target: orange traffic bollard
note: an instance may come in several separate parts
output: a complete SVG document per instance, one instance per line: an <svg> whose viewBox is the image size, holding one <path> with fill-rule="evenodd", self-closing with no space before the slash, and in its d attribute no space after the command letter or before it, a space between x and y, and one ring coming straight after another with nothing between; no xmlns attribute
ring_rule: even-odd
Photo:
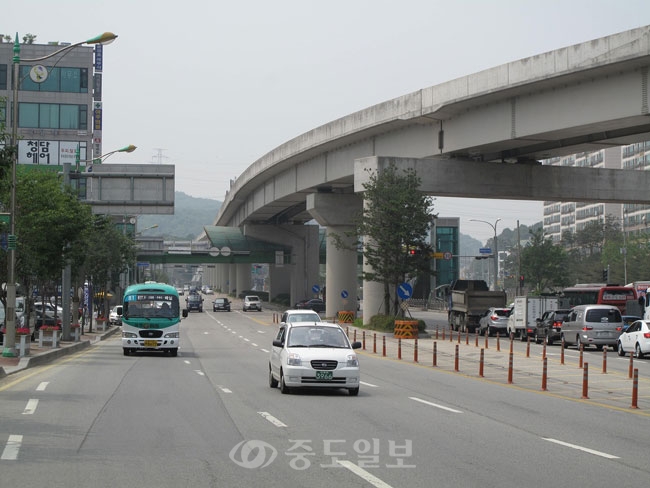
<svg viewBox="0 0 650 488"><path fill-rule="evenodd" d="M401 338L399 338L398 341L398 359L402 360L402 345Z"/></svg>
<svg viewBox="0 0 650 488"><path fill-rule="evenodd" d="M584 348L582 344L580 344L579 347L579 368L582 368L583 366L583 360Z"/></svg>
<svg viewBox="0 0 650 488"><path fill-rule="evenodd" d="M545 356L543 359L542 385L542 391L547 391L547 359Z"/></svg>
<svg viewBox="0 0 650 488"><path fill-rule="evenodd" d="M581 399L589 399L588 394L588 364L589 363L585 362L583 368L583 376L582 395Z"/></svg>
<svg viewBox="0 0 650 488"><path fill-rule="evenodd" d="M366 330L362 331L362 350L366 350L366 336L365 331Z"/></svg>
<svg viewBox="0 0 650 488"><path fill-rule="evenodd" d="M606 374L607 372L607 348L606 344L603 348L603 363L602 370L603 374Z"/></svg>
<svg viewBox="0 0 650 488"><path fill-rule="evenodd" d="M513 357L513 353L509 353L509 357L508 376L508 384L512 384L513 380L513 361L514 361Z"/></svg>
<svg viewBox="0 0 650 488"><path fill-rule="evenodd" d="M499 351L500 351L500 336L498 331L496 334L496 350Z"/></svg>
<svg viewBox="0 0 650 488"><path fill-rule="evenodd" d="M481 349L480 352L479 371L479 376L482 377L484 376L484 349Z"/></svg>
<svg viewBox="0 0 650 488"><path fill-rule="evenodd" d="M560 351L561 358L560 362L562 366L563 365L565 364L565 356L564 352L565 348L565 343L564 338L562 338L561 345L561 353Z"/></svg>
<svg viewBox="0 0 650 488"><path fill-rule="evenodd" d="M527 340L526 357L529 358L530 356L530 338L528 335Z"/></svg>
<svg viewBox="0 0 650 488"><path fill-rule="evenodd" d="M634 369L633 376L633 384L632 399L632 403L630 408L637 409L638 409L638 369Z"/></svg>
<svg viewBox="0 0 650 488"><path fill-rule="evenodd" d="M629 369L628 374L629 378L632 378L633 376L633 354L631 351L630 353Z"/></svg>
<svg viewBox="0 0 650 488"><path fill-rule="evenodd" d="M435 340L433 343L433 365L434 367L437 366L437 343Z"/></svg>
<svg viewBox="0 0 650 488"><path fill-rule="evenodd" d="M545 359L546 359L546 343L545 339L543 343L542 358Z"/></svg>
<svg viewBox="0 0 650 488"><path fill-rule="evenodd" d="M486 330L485 335L485 349L488 349L488 344L489 332L490 331Z"/></svg>
<svg viewBox="0 0 650 488"><path fill-rule="evenodd" d="M455 347L455 354L454 367L456 372L460 371L459 370L459 347L457 344Z"/></svg>
<svg viewBox="0 0 650 488"><path fill-rule="evenodd" d="M386 336L382 336L382 343L383 341L382 350L382 356L385 357L386 357Z"/></svg>
<svg viewBox="0 0 650 488"><path fill-rule="evenodd" d="M377 337L376 333L373 333L373 353L377 353Z"/></svg>
<svg viewBox="0 0 650 488"><path fill-rule="evenodd" d="M414 343L414 362L417 363L418 361L418 340L419 339L415 338Z"/></svg>

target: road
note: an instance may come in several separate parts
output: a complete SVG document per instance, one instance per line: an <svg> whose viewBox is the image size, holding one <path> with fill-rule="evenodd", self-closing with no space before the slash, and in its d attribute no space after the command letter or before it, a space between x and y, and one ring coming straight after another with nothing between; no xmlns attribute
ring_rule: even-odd
<svg viewBox="0 0 650 488"><path fill-rule="evenodd" d="M78 354L0 380L0 486L32 487L177 487L181 486L232 487L476 487L597 486L634 486L650 479L646 453L650 447L647 433L650 419L645 411L626 411L596 402L587 402L461 374L411 361L399 361L361 350L362 385L359 397L349 397L345 391L311 391L284 395L268 386L268 351L276 330L272 311L242 313L242 311L192 313L182 322L182 349L175 358L151 354L123 357L118 335ZM610 367L625 372L626 360L611 357ZM647 368L650 361L640 361L639 367Z"/></svg>

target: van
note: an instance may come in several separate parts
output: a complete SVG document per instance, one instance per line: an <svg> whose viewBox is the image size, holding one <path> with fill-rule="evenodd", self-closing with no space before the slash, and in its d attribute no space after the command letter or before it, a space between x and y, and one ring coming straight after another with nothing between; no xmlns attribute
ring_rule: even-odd
<svg viewBox="0 0 650 488"><path fill-rule="evenodd" d="M623 320L620 311L616 306L608 305L579 305L572 308L562 324L561 335L565 348L572 344L579 348L581 344L585 346L595 345L600 351L605 345L615 347L623 328Z"/></svg>

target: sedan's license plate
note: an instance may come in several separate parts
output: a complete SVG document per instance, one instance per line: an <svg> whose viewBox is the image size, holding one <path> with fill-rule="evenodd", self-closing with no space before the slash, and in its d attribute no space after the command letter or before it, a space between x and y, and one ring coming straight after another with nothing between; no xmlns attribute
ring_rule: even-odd
<svg viewBox="0 0 650 488"><path fill-rule="evenodd" d="M333 377L333 373L330 371L316 371L316 376L314 377L318 380L331 380Z"/></svg>
<svg viewBox="0 0 650 488"><path fill-rule="evenodd" d="M157 340L145 340L144 342L144 346L147 347L157 347Z"/></svg>

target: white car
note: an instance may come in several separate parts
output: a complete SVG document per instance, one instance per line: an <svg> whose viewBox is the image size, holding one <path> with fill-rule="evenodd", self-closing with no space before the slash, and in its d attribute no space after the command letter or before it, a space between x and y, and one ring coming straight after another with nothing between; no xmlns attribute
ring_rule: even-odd
<svg viewBox="0 0 650 488"><path fill-rule="evenodd" d="M650 354L650 321L646 320L638 320L631 324L618 338L617 347L619 356L623 356L627 353L633 353L637 359L643 358L645 354Z"/></svg>
<svg viewBox="0 0 650 488"><path fill-rule="evenodd" d="M261 301L258 296L254 296L248 295L250 296L245 296L243 303L243 312L250 310L256 310L260 312L262 311L262 306Z"/></svg>
<svg viewBox="0 0 650 488"><path fill-rule="evenodd" d="M280 320L280 324L285 324L291 322L321 322L322 320L318 313L314 311L310 310L296 309L287 310L282 313Z"/></svg>
<svg viewBox="0 0 650 488"><path fill-rule="evenodd" d="M325 322L289 322L281 324L272 346L269 364L269 384L272 389L279 386L283 394L290 393L293 388L346 388L352 397L359 394L360 376L359 360L354 350L361 347L360 341L351 344L344 331L339 325Z"/></svg>
<svg viewBox="0 0 650 488"><path fill-rule="evenodd" d="M122 323L122 314L123 306L121 305L115 305L111 310L109 314L109 324L114 325L121 325Z"/></svg>

